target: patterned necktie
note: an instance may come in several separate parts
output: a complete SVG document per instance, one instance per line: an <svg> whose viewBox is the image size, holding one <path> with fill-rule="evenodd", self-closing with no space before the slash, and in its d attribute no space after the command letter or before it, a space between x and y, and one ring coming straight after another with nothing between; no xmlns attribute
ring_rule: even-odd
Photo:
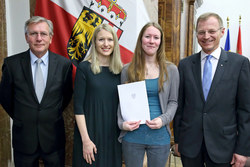
<svg viewBox="0 0 250 167"><path fill-rule="evenodd" d="M205 100L207 99L208 92L209 92L212 80L212 64L210 60L212 57L212 55L207 55L206 58L205 65L204 63L203 78L202 83L203 87L203 91Z"/></svg>
<svg viewBox="0 0 250 167"><path fill-rule="evenodd" d="M40 66L43 61L41 59L37 59L36 62L35 80L35 89L36 93L39 103L40 103L43 96L44 91L45 87L45 85L42 72L41 67L42 66Z"/></svg>

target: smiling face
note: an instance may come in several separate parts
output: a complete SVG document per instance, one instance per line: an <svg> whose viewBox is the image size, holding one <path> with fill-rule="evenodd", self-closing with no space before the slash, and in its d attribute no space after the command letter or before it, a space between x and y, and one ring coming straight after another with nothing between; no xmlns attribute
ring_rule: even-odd
<svg viewBox="0 0 250 167"><path fill-rule="evenodd" d="M214 17L210 16L207 20L202 20L198 23L197 32L197 36L198 42L202 48L202 49L205 53L210 54L219 47L220 39L223 37L225 29L221 27L220 26L218 20Z"/></svg>
<svg viewBox="0 0 250 167"><path fill-rule="evenodd" d="M32 23L28 26L28 30L27 34L25 34L26 41L29 45L31 51L39 58L43 56L48 50L49 46L50 45L52 41L52 37L49 33L49 27L47 23L45 22L41 22L37 23Z"/></svg>
<svg viewBox="0 0 250 167"><path fill-rule="evenodd" d="M96 45L96 49L99 57L107 58L108 57L111 55L114 49L114 42L113 35L109 32L103 29L99 31L97 35L95 43Z"/></svg>
<svg viewBox="0 0 250 167"><path fill-rule="evenodd" d="M161 33L158 29L153 26L149 26L151 27L148 27L145 31L142 36L142 47L144 52L146 56L156 56L157 51L161 43Z"/></svg>

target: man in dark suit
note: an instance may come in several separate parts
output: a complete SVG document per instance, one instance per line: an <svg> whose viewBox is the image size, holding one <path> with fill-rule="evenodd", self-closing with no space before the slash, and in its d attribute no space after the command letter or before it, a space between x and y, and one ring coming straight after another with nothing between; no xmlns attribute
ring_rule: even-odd
<svg viewBox="0 0 250 167"><path fill-rule="evenodd" d="M2 78L0 86L0 101L3 107L13 120L12 136L12 140L14 152L14 162L16 167L38 167L38 160L42 159L46 167L63 167L65 159L65 137L64 122L62 114L63 111L70 101L72 96L72 63L66 58L56 54L48 50L50 44L52 40L53 32L53 25L51 21L39 16L35 16L25 22L25 37L30 49L22 53L5 58L2 70ZM41 63L38 63L38 58Z"/></svg>
<svg viewBox="0 0 250 167"><path fill-rule="evenodd" d="M206 165L206 167L228 167L232 165L234 167L243 167L246 161L246 156L250 156L250 69L249 60L245 57L231 52L227 52L219 47L220 39L223 37L225 29L223 26L222 19L216 13L205 13L198 18L196 28L198 42L202 49L200 52L181 60L179 64L180 80L178 107L174 120L174 124L175 150L180 152L182 162L184 167L202 167Z"/></svg>

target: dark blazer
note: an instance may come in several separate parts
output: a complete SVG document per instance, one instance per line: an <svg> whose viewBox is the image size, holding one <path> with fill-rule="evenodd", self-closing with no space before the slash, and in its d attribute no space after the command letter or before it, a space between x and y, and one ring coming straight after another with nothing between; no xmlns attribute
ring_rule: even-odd
<svg viewBox="0 0 250 167"><path fill-rule="evenodd" d="M49 51L49 57L48 76L43 98L40 104L37 99L33 84L29 49L28 51L12 56L5 58L2 70L2 78L0 86L0 101L3 107L13 120L12 136L13 148L17 151L24 153L30 154L34 153L39 145L43 151L47 153L64 148L65 144L65 137L64 122L62 114L63 110L67 106L71 99L73 90L72 87L72 66L70 61L66 58Z"/></svg>
<svg viewBox="0 0 250 167"><path fill-rule="evenodd" d="M217 163L226 163L231 162L233 153L237 153L241 155L250 156L250 82L250 66L249 61L246 57L230 52L226 52L222 49L218 64L206 102L205 102L202 89L201 68L201 64L200 53L192 55L180 61L179 65L180 81L178 108L174 120L174 132L175 142L179 144L179 149L180 153L188 157L192 158L196 156L200 150L203 138L209 155L212 160Z"/></svg>

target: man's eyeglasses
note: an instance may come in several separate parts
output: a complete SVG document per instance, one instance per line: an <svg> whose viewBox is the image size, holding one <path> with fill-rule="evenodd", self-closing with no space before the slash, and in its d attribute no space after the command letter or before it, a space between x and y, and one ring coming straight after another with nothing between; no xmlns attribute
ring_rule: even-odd
<svg viewBox="0 0 250 167"><path fill-rule="evenodd" d="M206 32L210 35L213 35L217 32L223 28L221 26L220 28L216 30L211 30L213 29L205 31L202 30L197 32L197 33L199 36L203 36L207 33Z"/></svg>
<svg viewBox="0 0 250 167"><path fill-rule="evenodd" d="M38 37L39 34L41 38L45 38L49 36L50 35L46 32L31 32L27 34L32 37Z"/></svg>

